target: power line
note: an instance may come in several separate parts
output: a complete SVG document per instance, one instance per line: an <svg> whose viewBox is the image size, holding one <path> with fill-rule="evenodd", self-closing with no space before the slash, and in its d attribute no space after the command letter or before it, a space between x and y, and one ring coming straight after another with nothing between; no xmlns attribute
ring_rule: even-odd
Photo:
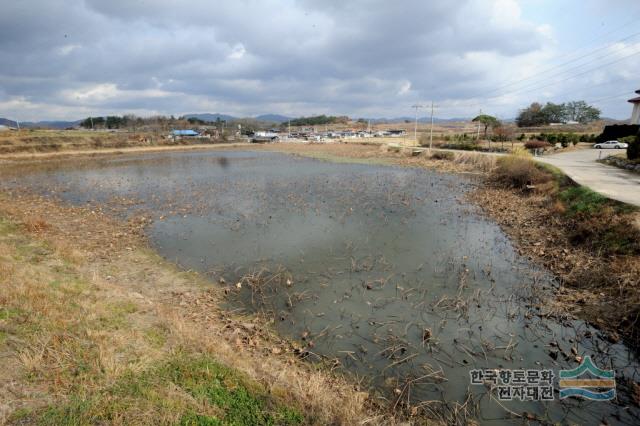
<svg viewBox="0 0 640 426"><path fill-rule="evenodd" d="M585 102L589 104L596 104L604 102L610 100L624 98L630 96L633 92L633 88L617 94L599 98L595 99L586 99ZM465 108L465 106L466 105L452 105L448 106L441 106L440 108L441 110L461 108ZM591 87L606 86L615 83L616 81L611 82L607 82L607 83L594 86L589 86ZM472 107L466 107L467 109ZM561 94L557 96L562 96Z"/></svg>
<svg viewBox="0 0 640 426"><path fill-rule="evenodd" d="M581 69L587 65L597 62L603 59L619 53L619 50L600 56L589 61L584 62L577 66L569 68L541 79L538 78L551 71L564 68L568 65L589 57L597 53L607 49L615 45L629 40L640 35L640 32L636 32L591 51L587 53L548 68L529 77L511 82L486 92L470 97L467 102L457 102L449 107L441 105L441 109L464 108L466 104L469 108L476 105L491 104L490 100L520 93L527 93L539 90L559 84L623 61L639 54L639 51L589 69L579 73L571 75L563 79L539 86L550 78L557 77ZM640 13L638 13L628 22L615 28L608 32L594 38L583 47L578 49L571 57L595 40L601 39L609 35L620 31L640 19ZM515 89L495 96L487 97L484 102L472 101L472 99L477 98L485 94L489 94L534 79L539 79L538 80ZM598 102L623 96L625 94L621 94L596 100L591 102ZM615 81L605 83L589 87L594 87L613 84ZM618 79L618 81L627 79Z"/></svg>
<svg viewBox="0 0 640 426"><path fill-rule="evenodd" d="M567 52L562 54L557 55L556 59L566 58L568 53L568 57L571 57L582 50L585 50L585 48L590 47L592 42L605 37L611 34L615 33L632 24L639 20L640 20L640 13L637 13L633 18L624 24L618 26L610 31L595 37L578 49L571 53ZM558 65L553 67L546 69L538 73L545 73L562 65ZM614 42L614 44L632 37L636 35L635 34ZM516 80L517 81L507 84L509 85L516 84L520 80ZM497 90L503 86L499 86L496 90ZM527 78L523 80L530 79ZM581 59L577 58L576 60Z"/></svg>
<svg viewBox="0 0 640 426"><path fill-rule="evenodd" d="M640 31L629 36L602 47L584 55L547 69L531 76L502 86L484 93L485 94L490 94L508 87L514 86L532 79L535 79L547 73L556 69L562 68L565 66L591 56L596 53L607 49L619 43L623 42L640 35ZM618 53L618 51L613 51L592 60L583 63L575 67L570 68L548 76L541 80L530 84L526 84L523 88L540 83L545 79L560 75L580 68L591 63L595 62Z"/></svg>
<svg viewBox="0 0 640 426"><path fill-rule="evenodd" d="M602 98L588 101L588 103L597 103L608 100L631 96L630 95L630 93L633 93L632 89L631 91L626 91L623 93L616 95L609 96Z"/></svg>
<svg viewBox="0 0 640 426"><path fill-rule="evenodd" d="M579 70L585 66L590 64L595 63L605 58L616 55L620 53L619 51L616 51L599 57L594 60L588 61L580 65L560 72L552 75L547 78L539 80L539 81L527 84L514 91L517 92L530 88L545 82L545 80L552 78L561 76L565 74L569 74ZM635 53L628 56L629 57L633 56Z"/></svg>
<svg viewBox="0 0 640 426"><path fill-rule="evenodd" d="M575 74L568 77L562 80L549 84L524 91L520 89L510 93L511 94L522 92L523 93L527 93L538 90L555 85L592 72L602 68L605 68L609 66L620 62L634 56L640 54L640 50L631 54L618 59L596 67L592 68L581 73Z"/></svg>
<svg viewBox="0 0 640 426"><path fill-rule="evenodd" d="M528 86L498 95L485 98L483 101L470 101L467 104L469 108L479 105L484 105L488 104L491 99L498 99L510 95L528 93L536 91L562 83L600 69L616 64L639 54L640 54L640 50L618 59L589 69L583 72L575 74L561 80L558 80L551 83L533 87L527 90L523 90L532 86ZM564 74L562 73L558 75Z"/></svg>
<svg viewBox="0 0 640 426"><path fill-rule="evenodd" d="M581 50L592 42L599 39L614 33L618 32L623 29L639 20L640 20L640 13L637 13L629 21L624 24L617 26L613 29L603 34L597 36L591 39L582 47L577 50Z"/></svg>

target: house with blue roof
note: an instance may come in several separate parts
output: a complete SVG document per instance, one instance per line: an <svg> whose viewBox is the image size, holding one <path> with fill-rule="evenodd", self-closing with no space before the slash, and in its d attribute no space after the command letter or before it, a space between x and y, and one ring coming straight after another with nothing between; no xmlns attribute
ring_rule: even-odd
<svg viewBox="0 0 640 426"><path fill-rule="evenodd" d="M173 129L171 135L174 137L196 137L200 135L197 131L189 129L187 130L181 130Z"/></svg>

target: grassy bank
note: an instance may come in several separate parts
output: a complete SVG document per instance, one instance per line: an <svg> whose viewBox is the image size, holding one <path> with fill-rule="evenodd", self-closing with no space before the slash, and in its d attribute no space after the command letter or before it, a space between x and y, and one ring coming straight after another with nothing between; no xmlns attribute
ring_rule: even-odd
<svg viewBox="0 0 640 426"><path fill-rule="evenodd" d="M550 166L535 162L526 153L499 159L496 167L488 177L486 186L471 196L516 241L520 253L544 265L558 277L561 285L556 292L558 309L592 323L603 331L612 342L618 341L622 336L631 346L640 347L640 293L640 232L637 208L607 198L573 182L560 171Z"/></svg>
<svg viewBox="0 0 640 426"><path fill-rule="evenodd" d="M351 424L367 417L372 423L393 422L370 405L368 394L349 381L298 358L291 343L278 337L260 318L228 313L221 309L222 291L193 273L179 271L146 248L140 235L140 222L118 223L96 211L60 206L46 199L0 195L0 352L3 362L0 372L0 421L14 424L162 424L210 425L299 424Z"/></svg>

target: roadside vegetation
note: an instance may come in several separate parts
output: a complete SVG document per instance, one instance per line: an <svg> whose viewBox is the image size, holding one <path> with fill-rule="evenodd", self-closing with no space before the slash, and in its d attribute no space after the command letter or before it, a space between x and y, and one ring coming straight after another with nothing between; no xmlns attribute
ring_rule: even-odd
<svg viewBox="0 0 640 426"><path fill-rule="evenodd" d="M627 151L627 157L629 160L636 161L640 160L640 130L635 137L627 137L625 141L623 138L622 142L625 142L629 144Z"/></svg>
<svg viewBox="0 0 640 426"><path fill-rule="evenodd" d="M478 192L476 198L490 215L498 220L518 243L522 253L538 260L554 272L562 282L557 294L566 310L590 322L609 333L612 341L617 341L622 334L632 347L640 347L640 227L637 208L607 198L575 183L555 168L534 161L523 151L500 159L489 180L490 186Z"/></svg>

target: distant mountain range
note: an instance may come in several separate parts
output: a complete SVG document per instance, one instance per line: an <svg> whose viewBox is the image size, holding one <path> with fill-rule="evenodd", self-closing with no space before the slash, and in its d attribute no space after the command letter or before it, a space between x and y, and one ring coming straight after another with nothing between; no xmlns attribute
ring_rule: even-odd
<svg viewBox="0 0 640 426"><path fill-rule="evenodd" d="M251 119L259 121L277 123L284 123L293 118L282 115L276 114L267 114L259 115L255 117L237 117L225 114L215 113L214 114L208 113L196 113L192 114L185 114L184 117L188 119L191 118L195 118L201 120L210 122L214 122L218 119L226 121L233 121L241 119Z"/></svg>
<svg viewBox="0 0 640 426"><path fill-rule="evenodd" d="M372 118L370 119L364 118L364 120L369 120L375 124L382 124L387 123L391 124L393 123L414 122L416 117L403 116L405 117L385 118ZM460 122L463 121L471 121L471 118L453 118L445 119L434 117L434 123ZM418 120L419 123L431 123L431 117L419 117Z"/></svg>
<svg viewBox="0 0 640 426"><path fill-rule="evenodd" d="M228 122L244 119L251 119L264 122L280 124L296 118L278 114L264 114L253 117L247 117L243 118L221 113L193 113L184 115L185 118L194 118L209 122L214 122L219 119ZM20 122L20 127L25 128L35 128L40 127L45 128L62 129L76 126L83 120L69 121L62 121L48 120L50 121L26 122ZM361 118L364 120L369 121L373 124L392 124L408 122L411 123L415 121L415 117L405 116L390 118ZM443 124L457 122L468 122L472 120L468 117L440 118L434 117L434 123ZM0 125L12 127L17 127L16 122L5 118L0 118ZM421 124L430 123L430 117L420 117L418 120ZM502 122L513 122L515 119L503 119Z"/></svg>
<svg viewBox="0 0 640 426"><path fill-rule="evenodd" d="M185 114L183 117L187 119L192 118L204 121L210 122L214 122L219 119L222 121L233 121L239 118L229 115L216 113L215 114L209 113L195 113L193 114Z"/></svg>
<svg viewBox="0 0 640 426"><path fill-rule="evenodd" d="M194 118L212 122L218 119L226 121L233 121L241 118L225 114L215 113L216 114L206 113L195 113L193 114L185 114L184 118ZM253 117L247 117L250 119L254 119L259 121L276 123L280 124L296 118L277 114L264 114ZM382 124L386 123L393 124L393 123L414 122L415 117L405 116L407 117L383 118L363 118L364 120L369 121L373 124ZM443 119L434 117L434 122L439 123L468 121L472 118L455 118ZM430 117L422 117L417 120L421 123L430 123Z"/></svg>
<svg viewBox="0 0 640 426"><path fill-rule="evenodd" d="M287 122L289 120L294 118L292 117L288 117L283 115L275 114L263 114L265 115L260 115L255 117L256 120L268 122L281 123Z"/></svg>
<svg viewBox="0 0 640 426"><path fill-rule="evenodd" d="M63 129L76 126L82 121L80 119L75 121L49 121L27 122L20 122L19 125L21 128L42 128ZM0 117L0 125L3 125L16 128L18 125L15 121Z"/></svg>
<svg viewBox="0 0 640 426"><path fill-rule="evenodd" d="M16 122L14 121L3 118L0 118L0 125L11 127L16 127Z"/></svg>

